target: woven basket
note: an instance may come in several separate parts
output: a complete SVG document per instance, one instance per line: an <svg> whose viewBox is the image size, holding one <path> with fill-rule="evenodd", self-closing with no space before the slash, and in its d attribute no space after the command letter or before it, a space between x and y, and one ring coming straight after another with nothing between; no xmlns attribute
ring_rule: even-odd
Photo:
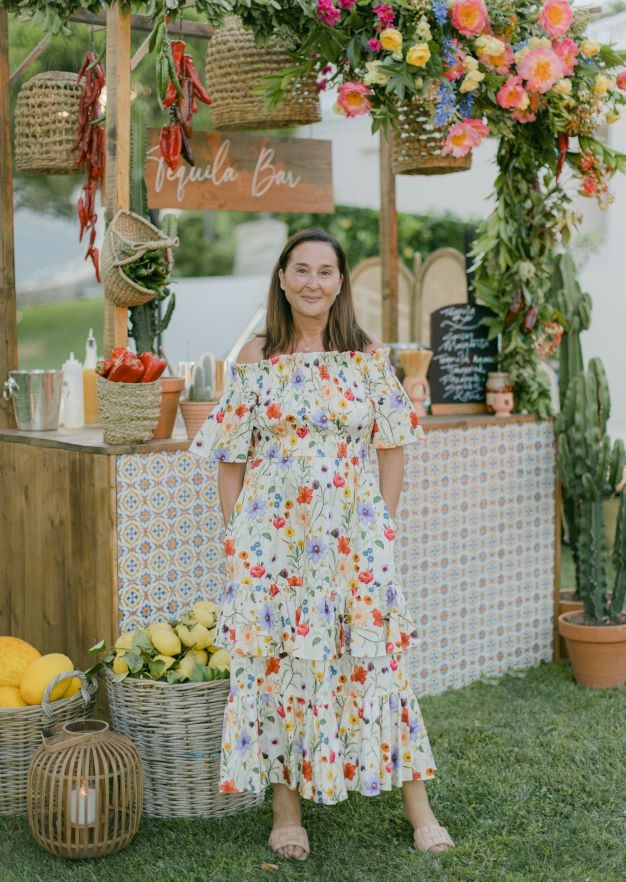
<svg viewBox="0 0 626 882"><path fill-rule="evenodd" d="M256 47L252 33L244 29L238 16L229 16L209 42L205 63L207 86L212 98L211 113L215 128L228 131L283 128L315 123L321 120L318 89L315 74L294 82L279 104L266 109L263 96L252 92L263 85L263 79L293 64L289 56L272 41L262 48Z"/></svg>
<svg viewBox="0 0 626 882"><path fill-rule="evenodd" d="M162 387L160 380L146 383L134 383L114 382L100 376L96 376L96 391L105 444L125 444L140 443L150 440L153 436L159 421L161 404Z"/></svg>
<svg viewBox="0 0 626 882"><path fill-rule="evenodd" d="M144 814L151 817L172 818L194 817L217 818L248 809L263 801L263 794L223 794L219 792L219 773L223 716L229 691L229 680L219 680L208 682L175 684L128 678L118 684L109 669L105 668L102 673L105 682L112 725L116 731L131 738L138 748L144 767Z"/></svg>
<svg viewBox="0 0 626 882"><path fill-rule="evenodd" d="M400 131L393 130L391 141L391 163L394 174L417 175L436 175L468 170L471 166L471 152L462 158L442 154L445 137L441 129L434 126L433 119L435 105L431 102L413 102L399 106L397 120Z"/></svg>
<svg viewBox="0 0 626 882"><path fill-rule="evenodd" d="M119 210L112 219L105 232L100 263L105 296L119 307L137 306L152 300L156 294L153 289L141 286L127 276L123 269L139 259L148 251L157 250L164 250L169 271L173 266L173 249L180 241L176 238L170 238L144 218L127 210Z"/></svg>
<svg viewBox="0 0 626 882"><path fill-rule="evenodd" d="M72 150L78 135L80 86L75 73L50 71L35 76L22 85L17 98L15 116L15 166L17 170L49 174L78 174L80 170L77 163L78 153Z"/></svg>
<svg viewBox="0 0 626 882"><path fill-rule="evenodd" d="M54 678L48 686L41 705L21 708L0 709L0 814L25 814L27 810L27 785L30 760L35 750L41 745L43 733L54 724L64 723L89 716L93 710L98 683L94 680L88 681L81 672L73 671ZM49 695L59 681L78 676L82 682L81 691L66 699L49 702Z"/></svg>

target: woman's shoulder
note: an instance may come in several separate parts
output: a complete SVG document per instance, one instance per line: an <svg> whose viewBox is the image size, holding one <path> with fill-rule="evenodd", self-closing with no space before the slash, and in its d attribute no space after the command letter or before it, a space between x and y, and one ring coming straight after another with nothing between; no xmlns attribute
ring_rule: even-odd
<svg viewBox="0 0 626 882"><path fill-rule="evenodd" d="M264 360L263 349L265 342L265 336L261 335L256 335L245 343L237 356L236 361L239 364L249 364L258 362Z"/></svg>

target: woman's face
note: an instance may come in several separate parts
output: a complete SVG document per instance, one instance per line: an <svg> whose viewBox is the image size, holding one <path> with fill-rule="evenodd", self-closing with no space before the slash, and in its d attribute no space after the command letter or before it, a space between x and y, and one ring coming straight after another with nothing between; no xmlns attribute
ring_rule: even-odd
<svg viewBox="0 0 626 882"><path fill-rule="evenodd" d="M341 288L343 278L339 270L337 256L333 247L329 243L318 241L309 241L301 243L294 247L289 256L285 270L279 270L279 279L281 287L291 307L293 316L305 318L327 318L331 308Z"/></svg>

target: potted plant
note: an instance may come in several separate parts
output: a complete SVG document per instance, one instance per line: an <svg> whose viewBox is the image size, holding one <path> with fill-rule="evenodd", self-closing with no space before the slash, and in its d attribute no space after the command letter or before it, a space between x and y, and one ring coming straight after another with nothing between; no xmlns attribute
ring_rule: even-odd
<svg viewBox="0 0 626 882"><path fill-rule="evenodd" d="M624 463L624 446L620 439L612 443L606 431L610 407L609 392L602 361L591 358L588 368L574 377L567 392L564 408L555 421L555 433L558 447L557 462L565 497L569 500L568 520L572 531L571 537L575 567L576 589L583 603L583 611L562 613L558 620L559 632L566 642L576 681L579 685L606 688L622 685L626 682L626 618L622 613L626 591L626 495L622 492L616 523L612 561L614 572L612 592L609 588L608 559L603 500L612 495L622 478Z"/></svg>
<svg viewBox="0 0 626 882"><path fill-rule="evenodd" d="M200 357L199 361L195 364L192 375L192 381L186 393L185 400L181 401L180 406L188 437L193 439L209 414L214 407L221 391L217 386L222 385L217 382L217 361L212 353L207 352Z"/></svg>

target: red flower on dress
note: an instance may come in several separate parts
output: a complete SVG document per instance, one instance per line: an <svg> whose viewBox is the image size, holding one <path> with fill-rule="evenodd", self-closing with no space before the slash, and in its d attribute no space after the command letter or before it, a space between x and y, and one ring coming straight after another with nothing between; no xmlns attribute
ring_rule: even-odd
<svg viewBox="0 0 626 882"><path fill-rule="evenodd" d="M297 625L296 632L301 636L305 636L310 632L310 627L306 622L302 622Z"/></svg>
<svg viewBox="0 0 626 882"><path fill-rule="evenodd" d="M266 571L264 567L260 565L256 565L250 568L250 575L254 578L260 578L264 575Z"/></svg>
<svg viewBox="0 0 626 882"><path fill-rule="evenodd" d="M415 411L411 411L410 414L410 419L411 425L413 428L417 428L419 424L419 420L417 415Z"/></svg>
<svg viewBox="0 0 626 882"><path fill-rule="evenodd" d="M341 476L336 474L333 478L333 483L335 487L340 488L344 486L345 484L345 479Z"/></svg>
<svg viewBox="0 0 626 882"><path fill-rule="evenodd" d="M280 516L277 517L272 521L274 527L278 529L282 528L285 524L286 522L284 518Z"/></svg>
<svg viewBox="0 0 626 882"><path fill-rule="evenodd" d="M231 778L231 780L221 782L219 786L219 792L227 794L234 794L239 792L234 782Z"/></svg>
<svg viewBox="0 0 626 882"><path fill-rule="evenodd" d="M344 392L344 396L347 400L352 401L355 399L354 393L350 390L349 389Z"/></svg>
<svg viewBox="0 0 626 882"><path fill-rule="evenodd" d="M247 413L249 409L246 404L241 404L236 408L235 412L236 416L241 417L246 413Z"/></svg>
<svg viewBox="0 0 626 882"><path fill-rule="evenodd" d="M328 380L330 377L328 369L326 365L322 364L319 368L319 374L321 379Z"/></svg>
<svg viewBox="0 0 626 882"><path fill-rule="evenodd" d="M396 536L396 531L392 528L387 528L384 532L384 536L389 540L393 540Z"/></svg>
<svg viewBox="0 0 626 882"><path fill-rule="evenodd" d="M368 584L373 581L374 577L370 571L365 570L359 572L358 577L359 581L364 584Z"/></svg>
<svg viewBox="0 0 626 882"><path fill-rule="evenodd" d="M307 781L312 781L312 766L309 760L303 760L301 770L303 779Z"/></svg>
<svg viewBox="0 0 626 882"><path fill-rule="evenodd" d="M356 764L346 762L343 766L344 777L348 780L353 780L356 774L358 768Z"/></svg>
<svg viewBox="0 0 626 882"><path fill-rule="evenodd" d="M301 438L305 438L308 433L308 429L305 427L298 427L296 430L296 435Z"/></svg>
<svg viewBox="0 0 626 882"><path fill-rule="evenodd" d="M374 623L374 625L378 627L382 627L383 623L383 619L381 611L378 609L374 609L372 612L372 616Z"/></svg>
<svg viewBox="0 0 626 882"><path fill-rule="evenodd" d="M265 675L269 676L272 674L278 674L280 670L280 658L269 658L266 663L265 671Z"/></svg>
<svg viewBox="0 0 626 882"><path fill-rule="evenodd" d="M346 555L350 554L350 543L348 538L341 536L338 540L338 548L339 552Z"/></svg>
<svg viewBox="0 0 626 882"><path fill-rule="evenodd" d="M269 590L270 596L274 597L278 594L280 590L278 586L274 583L272 583Z"/></svg>

